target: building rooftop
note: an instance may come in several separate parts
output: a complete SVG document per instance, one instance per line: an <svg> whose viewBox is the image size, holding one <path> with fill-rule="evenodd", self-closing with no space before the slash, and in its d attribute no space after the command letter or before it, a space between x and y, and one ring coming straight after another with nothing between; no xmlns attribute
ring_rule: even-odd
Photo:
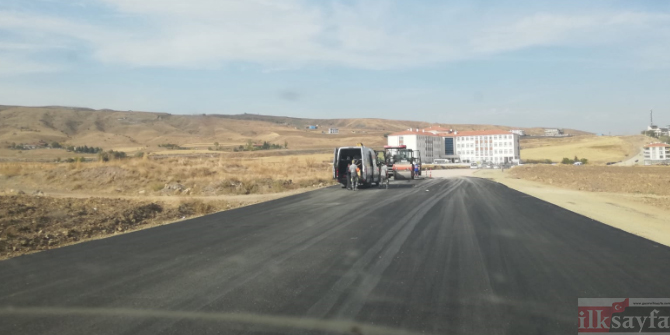
<svg viewBox="0 0 670 335"><path fill-rule="evenodd" d="M479 130L477 131L460 131L454 136L473 136L492 135L508 135L512 134L511 132L503 130Z"/></svg>
<svg viewBox="0 0 670 335"><path fill-rule="evenodd" d="M509 135L513 133L503 130L489 130L467 131L455 131L451 133L443 133L436 129L446 129L447 132L449 130L445 128L436 128L427 128L418 130L407 130L390 134L389 136L410 135L420 135L427 136L448 137L471 136L498 135ZM433 134L431 131L437 132L437 134Z"/></svg>
<svg viewBox="0 0 670 335"><path fill-rule="evenodd" d="M423 130L427 132L429 132L448 133L453 131L453 129L446 128L439 126L432 126L422 129Z"/></svg>
<svg viewBox="0 0 670 335"><path fill-rule="evenodd" d="M652 147L670 147L670 145L665 143L652 143L644 146L645 148Z"/></svg>
<svg viewBox="0 0 670 335"><path fill-rule="evenodd" d="M398 132L394 133L388 135L390 136L410 135L434 136L439 137L439 136L427 131L417 130L419 131L413 130L406 130Z"/></svg>

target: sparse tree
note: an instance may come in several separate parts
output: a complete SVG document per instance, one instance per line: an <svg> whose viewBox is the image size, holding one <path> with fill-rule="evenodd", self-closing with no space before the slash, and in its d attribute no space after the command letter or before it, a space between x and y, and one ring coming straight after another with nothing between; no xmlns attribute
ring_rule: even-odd
<svg viewBox="0 0 670 335"><path fill-rule="evenodd" d="M284 148L287 149L288 148L288 144L286 140L285 140L284 144Z"/></svg>
<svg viewBox="0 0 670 335"><path fill-rule="evenodd" d="M657 136L655 131L649 130L647 131L642 131L642 134L650 137L656 138L659 136Z"/></svg>

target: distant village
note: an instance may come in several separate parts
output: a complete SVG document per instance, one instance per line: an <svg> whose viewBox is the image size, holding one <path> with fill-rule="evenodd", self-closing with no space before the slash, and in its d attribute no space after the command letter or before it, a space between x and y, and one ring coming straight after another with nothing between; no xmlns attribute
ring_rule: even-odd
<svg viewBox="0 0 670 335"><path fill-rule="evenodd" d="M650 122L646 130L641 132L644 135L658 139L658 141L655 141L644 146L644 165L663 164L665 165L670 164L670 124L666 127L660 127L653 123L653 111L650 111Z"/></svg>

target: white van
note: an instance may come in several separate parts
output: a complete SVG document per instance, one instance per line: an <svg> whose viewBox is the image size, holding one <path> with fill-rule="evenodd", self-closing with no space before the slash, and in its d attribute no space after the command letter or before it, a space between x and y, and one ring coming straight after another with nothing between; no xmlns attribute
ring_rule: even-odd
<svg viewBox="0 0 670 335"><path fill-rule="evenodd" d="M471 169L478 169L478 164L476 163L471 163L470 166Z"/></svg>
<svg viewBox="0 0 670 335"><path fill-rule="evenodd" d="M358 166L361 170L361 176L359 180L360 185L367 186L374 184L379 186L380 180L380 170L377 163L377 154L374 150L364 146L353 146L349 147L334 148L333 169L333 178L339 181L345 187L347 183L346 177L347 173L347 165L353 161L351 160L356 160Z"/></svg>

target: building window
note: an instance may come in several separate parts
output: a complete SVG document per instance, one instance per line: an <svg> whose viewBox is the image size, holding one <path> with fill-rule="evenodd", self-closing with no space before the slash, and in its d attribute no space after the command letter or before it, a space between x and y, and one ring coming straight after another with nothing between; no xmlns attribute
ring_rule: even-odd
<svg viewBox="0 0 670 335"><path fill-rule="evenodd" d="M454 155L454 149L453 142L453 138L449 137L447 137L444 139L445 147L445 154L448 155Z"/></svg>

